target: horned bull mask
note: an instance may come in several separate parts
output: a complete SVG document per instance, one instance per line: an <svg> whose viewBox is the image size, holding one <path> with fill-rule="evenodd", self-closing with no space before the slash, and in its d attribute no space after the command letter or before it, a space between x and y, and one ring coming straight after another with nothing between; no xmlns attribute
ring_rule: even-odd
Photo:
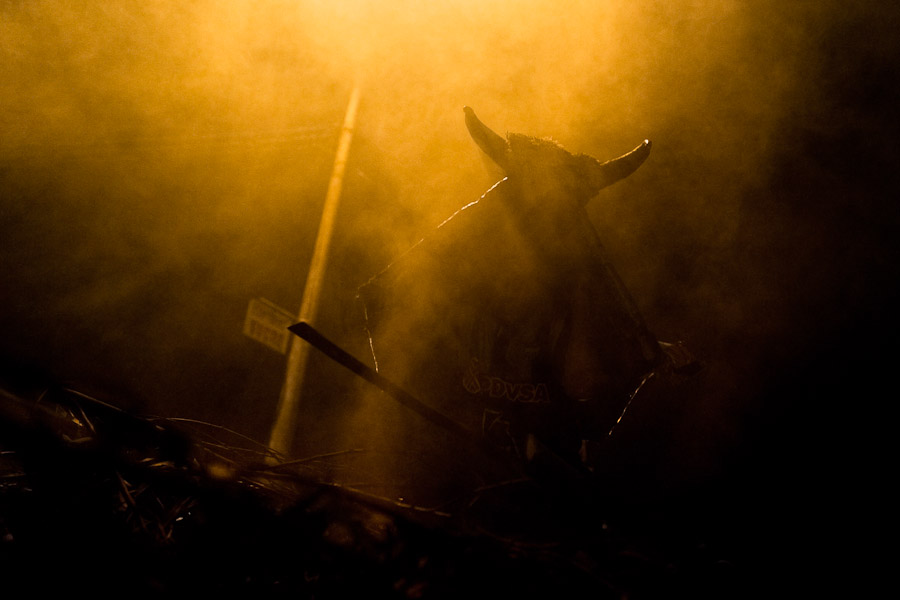
<svg viewBox="0 0 900 600"><path fill-rule="evenodd" d="M528 196L535 197L551 194L556 198L566 198L582 207L601 190L633 173L649 157L651 142L647 140L623 156L604 162L584 154L573 155L553 142L515 133L511 134L505 139L490 129L478 119L473 109L465 106L465 122L471 136L481 150L506 172L508 177L519 185L523 190L530 189Z"/></svg>
<svg viewBox="0 0 900 600"><path fill-rule="evenodd" d="M387 376L399 379L424 400L432 403L468 426L513 441L533 432L545 439L563 437L579 440L607 432L632 392L660 359L660 349L610 263L584 208L599 191L633 173L650 155L649 140L619 158L604 162L586 155L573 155L554 142L517 134L503 138L481 122L471 108L465 107L465 121L472 139L507 175L477 201L466 205L359 290L366 307L376 362Z"/></svg>

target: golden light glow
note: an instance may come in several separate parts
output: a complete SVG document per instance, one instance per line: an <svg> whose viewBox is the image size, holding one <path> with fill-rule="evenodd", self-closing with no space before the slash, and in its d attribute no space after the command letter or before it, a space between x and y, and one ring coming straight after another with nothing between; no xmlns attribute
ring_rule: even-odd
<svg viewBox="0 0 900 600"><path fill-rule="evenodd" d="M133 343L178 373L186 354L197 360L192 377L210 387L226 377L236 353L225 344L197 348L215 325L233 318L236 337L248 298L263 296L290 310L296 310L344 109L355 78L362 78L362 101L344 189L357 200L341 218L345 255L394 257L457 209L477 199L501 174L486 169L464 126L462 107L470 104L494 130L553 137L570 150L604 159L620 155L645 138L654 140L653 154L639 172L593 201L588 208L636 297L650 297L673 278L662 255L717 257L719 267L740 251L733 247L745 194L765 180L780 144L779 128L814 98L818 36L842 16L780 2L608 0L457 0L231 0L72 3L61 0L34 0L0 5L0 168L6 263L28 266L8 282L16 297L34 299L36 313L95 332L96 352ZM263 439L271 421L268 407L255 412L238 401L205 409L210 420L240 423ZM681 291L683 304L713 306L724 316L740 312L705 279ZM396 434L392 424L372 417L379 408L352 414L346 433L332 438L337 449L368 428L380 428L385 439ZM173 404L190 384L175 383L159 373L146 394ZM350 297L361 280L338 270L335 292ZM86 354L82 368L101 361ZM59 296L45 292L51 281Z"/></svg>

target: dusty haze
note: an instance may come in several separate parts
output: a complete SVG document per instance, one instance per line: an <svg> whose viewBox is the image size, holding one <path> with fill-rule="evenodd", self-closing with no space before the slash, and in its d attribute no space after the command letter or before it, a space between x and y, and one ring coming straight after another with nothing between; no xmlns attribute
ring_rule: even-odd
<svg viewBox="0 0 900 600"><path fill-rule="evenodd" d="M660 340L684 340L708 366L696 394L672 423L672 473L691 481L742 476L813 454L819 443L790 433L797 422L819 431L823 412L843 414L841 405L822 405L821 373L828 372L843 393L880 352L893 323L880 313L894 298L896 208L887 203L896 187L896 12L875 2L582 1L456 2L371 1L0 2L0 323L8 372L41 371L145 412L205 419L265 441L273 416L285 358L240 334L247 302L258 295L296 312L346 103L356 80L363 90L330 272L322 328L360 356L366 350L352 296L361 282L460 206L478 197L497 178L464 130L462 107L470 104L493 129L552 137L572 151L610 159L649 137L655 145L646 165L593 200L588 209L625 282ZM322 361L308 396L309 417L355 409L348 397L356 388L340 370ZM313 421L304 431L302 451L342 449Z"/></svg>

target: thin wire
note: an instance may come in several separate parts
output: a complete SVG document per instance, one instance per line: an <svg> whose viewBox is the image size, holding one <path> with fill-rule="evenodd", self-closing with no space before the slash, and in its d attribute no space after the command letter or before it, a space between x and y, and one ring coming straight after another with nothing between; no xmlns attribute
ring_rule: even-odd
<svg viewBox="0 0 900 600"><path fill-rule="evenodd" d="M655 376L655 371L652 371L645 376L637 387L630 396L628 401L622 411L620 415L608 432L607 437L611 436L616 426L620 423L631 403L638 393L643 387L645 383Z"/></svg>

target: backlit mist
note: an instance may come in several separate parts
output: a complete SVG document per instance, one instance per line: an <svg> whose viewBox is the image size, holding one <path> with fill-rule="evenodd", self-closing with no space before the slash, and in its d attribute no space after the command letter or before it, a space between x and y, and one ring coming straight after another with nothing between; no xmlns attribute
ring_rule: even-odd
<svg viewBox="0 0 900 600"><path fill-rule="evenodd" d="M701 480L724 473L735 455L744 460L781 414L794 420L808 398L776 396L781 383L819 370L820 343L850 333L866 353L855 321L877 322L871 302L896 268L889 245L898 210L884 202L896 180L895 118L896 87L888 85L898 15L874 2L596 1L392 1L69 2L0 2L0 352L11 374L34 369L141 412L205 419L265 442L272 424L285 358L241 334L248 301L259 296L296 313L347 100L358 83L362 100L351 149L320 326L360 359L368 348L355 296L357 287L461 206L476 199L501 176L470 139L462 119L467 104L495 131L551 137L571 151L605 160L625 153L646 138L653 140L652 155L636 173L593 199L587 208L618 270L659 340L685 342L707 366L689 405L671 409L669 477ZM325 359L315 358L297 452L339 451L353 446L353 427L365 429L374 417L359 412L359 383ZM354 424L345 436L323 426L323 416Z"/></svg>

